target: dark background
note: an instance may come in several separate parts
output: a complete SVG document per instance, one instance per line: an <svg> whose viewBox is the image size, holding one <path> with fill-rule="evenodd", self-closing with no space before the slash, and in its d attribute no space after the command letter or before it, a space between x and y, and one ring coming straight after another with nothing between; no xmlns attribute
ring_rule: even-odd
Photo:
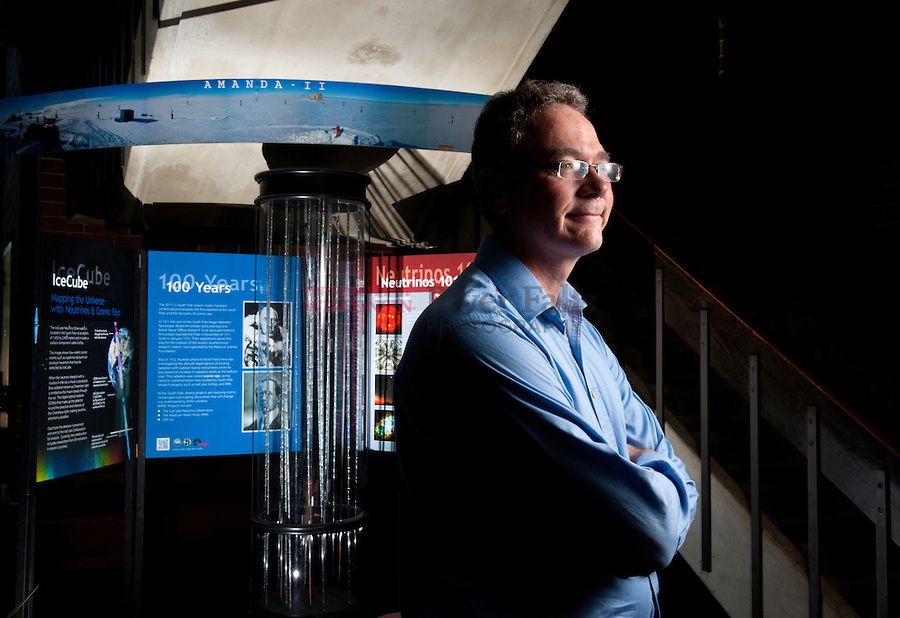
<svg viewBox="0 0 900 618"><path fill-rule="evenodd" d="M897 372L896 269L900 217L897 186L900 179L900 133L896 111L897 19L880 14L862 15L849 10L773 11L758 7L722 18L692 10L618 9L588 0L571 0L530 70L528 76L574 82L588 92L601 141L626 171L616 190L616 208L764 336L897 444L897 397L891 385ZM249 580L249 460L230 457L148 462L143 594L150 615L242 615ZM91 473L45 483L38 486L37 601L45 612L89 609L96 615L121 615L123 474L120 466ZM100 62L128 44L135 14L120 0L62 3L49 8L3 0L0 4L0 45L18 48L23 60L22 94L113 84L128 62ZM366 463L366 501L371 514L369 580L373 611L393 609L393 457L370 453ZM10 483L12 498L3 504L3 583L0 611L5 611L12 581L18 446L10 431L2 431L3 483ZM606 234L612 240L625 223L615 217Z"/></svg>
<svg viewBox="0 0 900 618"><path fill-rule="evenodd" d="M585 0L571 1L528 73L535 78L568 81L582 87L592 100L591 115L604 146L626 170L616 189L616 208L764 337L876 427L894 445L900 444L897 418L898 400L892 384L898 370L897 279L895 272L900 242L900 120L895 110L898 95L894 83L900 59L896 18L850 11L747 11L719 18L694 10L616 10ZM606 235L613 237L619 224L614 220Z"/></svg>

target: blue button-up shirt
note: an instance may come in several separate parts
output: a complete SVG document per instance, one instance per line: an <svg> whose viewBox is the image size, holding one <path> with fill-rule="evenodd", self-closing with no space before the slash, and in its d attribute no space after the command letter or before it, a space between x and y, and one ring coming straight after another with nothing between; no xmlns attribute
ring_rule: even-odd
<svg viewBox="0 0 900 618"><path fill-rule="evenodd" d="M667 565L683 542L696 511L697 491L649 408L634 393L620 365L596 329L581 316L585 303L567 283L554 305L525 265L490 238L485 238L472 266L417 319L395 376L394 393L397 418L397 450L400 469L400 597L403 616L653 616L656 608L657 570ZM631 463L627 445L653 450Z"/></svg>

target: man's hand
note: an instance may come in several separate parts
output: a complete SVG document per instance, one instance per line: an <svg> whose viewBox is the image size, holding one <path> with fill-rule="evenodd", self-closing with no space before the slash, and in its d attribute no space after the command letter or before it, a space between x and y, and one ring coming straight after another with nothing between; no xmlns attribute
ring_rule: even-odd
<svg viewBox="0 0 900 618"><path fill-rule="evenodd" d="M653 452L653 449L647 449L637 448L628 443L629 458L633 463L637 463L638 458L644 453L649 452Z"/></svg>

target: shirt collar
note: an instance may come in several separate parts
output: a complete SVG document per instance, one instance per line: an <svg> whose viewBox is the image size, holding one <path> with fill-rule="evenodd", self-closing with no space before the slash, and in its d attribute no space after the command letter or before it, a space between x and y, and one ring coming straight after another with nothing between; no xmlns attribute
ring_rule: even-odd
<svg viewBox="0 0 900 618"><path fill-rule="evenodd" d="M484 236L474 262L494 283L503 296L515 307L523 318L530 322L536 317L554 306L550 298L536 278L521 261L490 236ZM581 297L569 284L565 283L558 298L558 304L562 313L566 314L583 309L585 304Z"/></svg>
<svg viewBox="0 0 900 618"><path fill-rule="evenodd" d="M567 282L566 282L561 290L557 300L557 305L564 314L580 314L586 308L587 304L576 290Z"/></svg>

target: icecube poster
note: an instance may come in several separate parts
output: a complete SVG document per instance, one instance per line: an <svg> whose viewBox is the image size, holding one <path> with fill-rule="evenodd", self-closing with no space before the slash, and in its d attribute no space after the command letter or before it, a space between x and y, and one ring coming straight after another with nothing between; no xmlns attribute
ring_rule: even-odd
<svg viewBox="0 0 900 618"><path fill-rule="evenodd" d="M147 268L147 306L146 454L147 458L162 458L246 454L252 453L252 434L263 429L255 421L256 397L262 384L269 389L281 376L282 352L289 337L284 328L290 308L281 303L265 303L266 256L178 252L149 252Z"/></svg>
<svg viewBox="0 0 900 618"><path fill-rule="evenodd" d="M138 342L135 336L135 298L138 252L126 248L74 238L44 234L41 239L42 253L39 277L39 302L34 314L34 342L37 346L39 362L37 380L38 390L34 410L37 415L36 480L42 481L94 469L127 460L133 438L133 418L136 389L136 359Z"/></svg>
<svg viewBox="0 0 900 618"><path fill-rule="evenodd" d="M367 374L367 445L370 450L394 451L394 422L393 377L412 327L425 308L453 283L474 258L475 253L402 256L386 256L374 258L369 262L367 316L368 321L367 336L368 355Z"/></svg>

